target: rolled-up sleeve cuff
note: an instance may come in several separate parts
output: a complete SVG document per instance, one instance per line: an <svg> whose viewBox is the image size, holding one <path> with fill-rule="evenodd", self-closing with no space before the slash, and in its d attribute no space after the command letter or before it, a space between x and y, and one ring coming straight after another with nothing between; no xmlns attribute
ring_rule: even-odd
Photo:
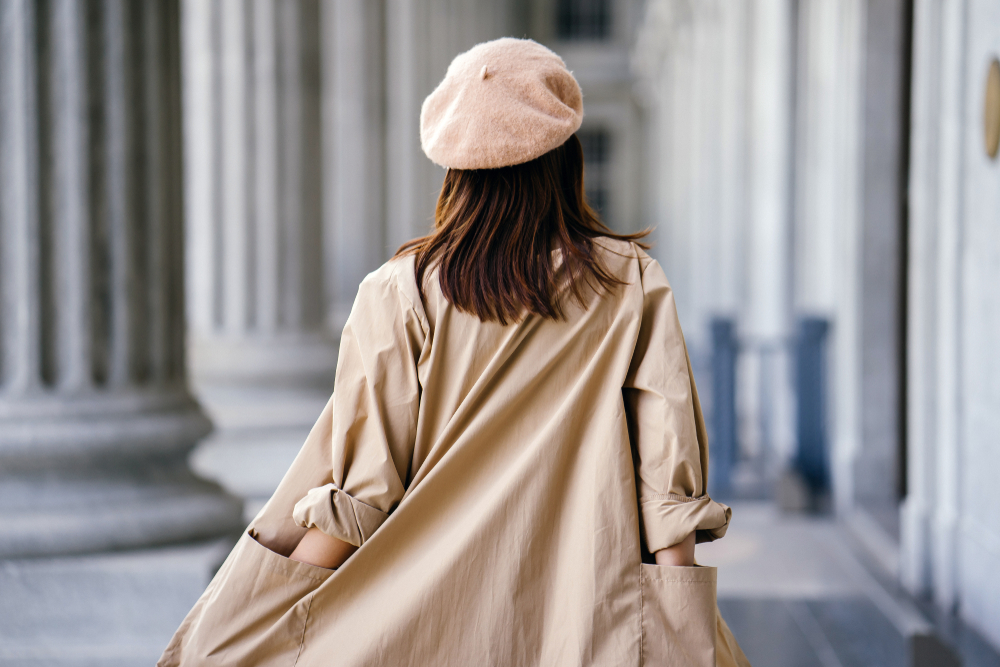
<svg viewBox="0 0 1000 667"><path fill-rule="evenodd" d="M389 515L352 497L332 483L312 490L294 506L292 517L297 525L308 528L314 527L328 535L359 547L382 525Z"/></svg>
<svg viewBox="0 0 1000 667"><path fill-rule="evenodd" d="M719 539L725 535L731 516L731 509L727 506L714 501L707 495L696 498L687 497L675 494L665 494L660 496L644 498L641 503L641 513L647 548L651 553L675 545L695 531L697 543Z"/></svg>

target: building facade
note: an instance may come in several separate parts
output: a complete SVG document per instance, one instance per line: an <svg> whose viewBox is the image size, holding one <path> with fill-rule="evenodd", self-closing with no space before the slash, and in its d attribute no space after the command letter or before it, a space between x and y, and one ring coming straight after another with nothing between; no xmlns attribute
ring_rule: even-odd
<svg viewBox="0 0 1000 667"><path fill-rule="evenodd" d="M419 109L455 55L481 41L507 35L532 37L560 52L583 86L587 194L609 224L621 232L653 227L654 251L673 285L708 414L721 414L721 381L710 373L725 323L734 331L735 491L783 490L802 463L801 347L807 323L820 324L819 440L829 504L907 589L961 615L1000 646L1000 487L991 476L999 469L1000 283L1000 0L384 0L183 0L149 3L1 0L0 13L0 557L28 556L137 547L220 535L240 525L240 502L191 473L185 457L212 428L201 404L220 428L209 443L231 452L212 461L212 447L200 447L195 466L229 483L220 470L272 445L293 454L331 390L339 335L361 280L406 241L429 230L443 170L427 161L419 146ZM268 478L237 493L266 498L275 480ZM261 467L280 472L288 463L279 457Z"/></svg>
<svg viewBox="0 0 1000 667"><path fill-rule="evenodd" d="M1000 2L763 0L742 3L649 0L634 59L647 111L649 156L647 175L650 221L658 226L658 255L678 293L678 305L691 348L701 357L712 355L711 321L719 316L735 323L740 338L736 385L740 458L760 464L756 472L776 482L801 459L796 420L803 396L796 384L794 348L805 318L818 318L829 326L823 383L825 448L833 508L875 556L915 594L929 596L1000 644L1000 522L986 509L1000 502L992 476L998 461L997 337L1000 330L995 290L1000 264L1000 182L993 137L1000 127L1000 35Z"/></svg>
<svg viewBox="0 0 1000 667"><path fill-rule="evenodd" d="M912 212L910 225L907 359L908 377L908 492L902 507L902 581L913 591L930 596L947 609L956 610L1000 646L1000 519L993 510L1000 502L1000 492L993 476L1000 465L1000 392L997 381L1000 359L996 344L1000 328L1000 301L995 288L1000 274L1000 161L997 157L997 138L1000 127L1000 2L985 0L954 2L922 0L915 2L911 153L909 203Z"/></svg>
<svg viewBox="0 0 1000 667"><path fill-rule="evenodd" d="M643 151L641 109L636 96L634 75L630 66L630 55L637 25L642 16L642 2L637 0L537 0L528 3L527 35L551 48L561 55L581 85L584 99L584 119L578 135L584 148L586 166L585 183L589 200L609 226L623 232L639 231L644 223L641 172Z"/></svg>

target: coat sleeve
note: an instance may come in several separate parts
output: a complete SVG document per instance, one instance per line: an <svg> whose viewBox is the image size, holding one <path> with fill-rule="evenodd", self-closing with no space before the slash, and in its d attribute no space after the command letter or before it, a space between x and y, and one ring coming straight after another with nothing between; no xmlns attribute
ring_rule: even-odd
<svg viewBox="0 0 1000 667"><path fill-rule="evenodd" d="M332 478L329 483L313 489L295 505L292 518L300 527L311 527L356 546L361 546L383 523L402 498L413 452L421 389L416 366L427 337L426 316L399 288L393 275L383 269L367 277L362 284L342 335L332 403Z"/></svg>
<svg viewBox="0 0 1000 667"><path fill-rule="evenodd" d="M710 541L725 535L731 514L730 508L712 500L707 494L708 458L708 440L692 372L671 289L661 268L655 261L649 261L642 272L643 308L640 330L623 391L636 476L642 530L647 548L651 552L672 546L696 530L698 542Z"/></svg>

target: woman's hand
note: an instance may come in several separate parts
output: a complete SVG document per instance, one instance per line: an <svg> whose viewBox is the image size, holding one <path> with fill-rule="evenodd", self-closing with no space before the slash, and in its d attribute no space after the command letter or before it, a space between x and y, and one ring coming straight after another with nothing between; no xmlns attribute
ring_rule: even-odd
<svg viewBox="0 0 1000 667"><path fill-rule="evenodd" d="M694 560L696 536L693 531L682 541L670 547L657 551L654 555L657 565L666 566L694 566Z"/></svg>
<svg viewBox="0 0 1000 667"><path fill-rule="evenodd" d="M356 547L341 540L327 535L314 526L308 530L289 557L290 559L316 566L329 569L335 569L341 565L356 551Z"/></svg>

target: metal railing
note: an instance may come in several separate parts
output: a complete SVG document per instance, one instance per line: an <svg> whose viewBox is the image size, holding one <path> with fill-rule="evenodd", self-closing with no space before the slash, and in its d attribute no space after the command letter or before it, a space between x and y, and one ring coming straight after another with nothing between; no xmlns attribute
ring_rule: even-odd
<svg viewBox="0 0 1000 667"><path fill-rule="evenodd" d="M711 320L711 399L709 420L711 465L709 482L712 493L721 497L766 494L788 468L797 474L813 494L823 493L829 487L829 460L826 413L828 376L825 348L830 325L824 318L802 317L797 320L794 336L782 339L740 338L734 319L718 317ZM782 417L787 409L792 424L787 436L793 439L791 452L780 451L776 444L781 439Z"/></svg>

